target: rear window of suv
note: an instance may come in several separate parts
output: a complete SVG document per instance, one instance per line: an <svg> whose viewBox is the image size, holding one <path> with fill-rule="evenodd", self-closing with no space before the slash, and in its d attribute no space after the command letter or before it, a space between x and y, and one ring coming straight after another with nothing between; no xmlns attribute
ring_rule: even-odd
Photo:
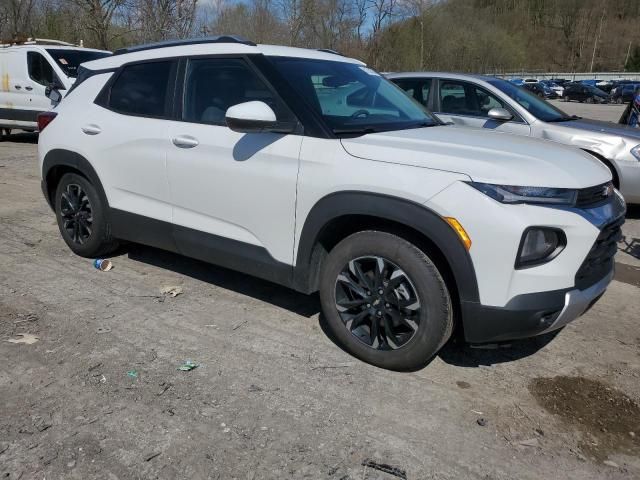
<svg viewBox="0 0 640 480"><path fill-rule="evenodd" d="M172 61L164 61L160 62L151 62L125 66L111 87L107 107L119 113L140 116L160 118L165 116L169 106L168 95L172 65Z"/></svg>

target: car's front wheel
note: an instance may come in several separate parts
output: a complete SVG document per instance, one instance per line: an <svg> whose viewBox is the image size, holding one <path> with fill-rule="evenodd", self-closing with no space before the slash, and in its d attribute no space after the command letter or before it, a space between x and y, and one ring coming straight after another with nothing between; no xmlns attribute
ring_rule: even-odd
<svg viewBox="0 0 640 480"><path fill-rule="evenodd" d="M108 220L106 204L101 198L96 189L85 177L74 173L68 173L63 175L58 184L55 195L55 210L59 229L64 240L73 252L84 257L96 257L109 253L117 248L117 241L111 237L111 228Z"/></svg>
<svg viewBox="0 0 640 480"><path fill-rule="evenodd" d="M586 103L591 104L595 103L595 101L594 97L589 97L586 99Z"/></svg>
<svg viewBox="0 0 640 480"><path fill-rule="evenodd" d="M341 241L330 253L322 269L320 283L320 295L323 312L330 330L341 345L350 353L366 362L384 368L395 370L412 370L425 365L439 350L451 335L453 324L452 304L447 287L439 271L429 257L413 244L393 234L375 231L364 231L352 235Z"/></svg>

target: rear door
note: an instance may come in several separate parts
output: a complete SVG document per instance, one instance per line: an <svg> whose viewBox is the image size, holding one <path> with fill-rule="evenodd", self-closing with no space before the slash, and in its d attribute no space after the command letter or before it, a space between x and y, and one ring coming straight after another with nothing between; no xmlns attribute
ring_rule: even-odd
<svg viewBox="0 0 640 480"><path fill-rule="evenodd" d="M530 135L530 126L505 102L484 88L471 82L454 79L439 79L434 108L436 114L442 120L460 126L488 129L523 135ZM504 108L513 115L513 119L509 121L497 121L489 118L488 113L492 108Z"/></svg>
<svg viewBox="0 0 640 480"><path fill-rule="evenodd" d="M169 144L167 136L168 120L172 114L173 97L177 60L156 60L126 65L113 75L95 101L89 104L77 123L81 132L82 148L91 154L90 160L102 181L109 203L115 214L126 219L129 229L124 235L126 239L142 241L142 238L131 238L132 231L142 234L148 234L143 243L168 248L162 235L153 235L152 226L164 227L164 232L170 234L171 209L166 171L166 154ZM164 223L152 222L156 220Z"/></svg>

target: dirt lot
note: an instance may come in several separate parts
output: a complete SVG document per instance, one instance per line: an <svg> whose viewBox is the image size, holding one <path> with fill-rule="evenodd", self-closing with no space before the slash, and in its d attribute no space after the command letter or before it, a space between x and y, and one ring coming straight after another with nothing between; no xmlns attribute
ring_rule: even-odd
<svg viewBox="0 0 640 480"><path fill-rule="evenodd" d="M53 217L40 193L33 136L24 135L0 144L0 479L148 479L394 479L640 479L640 270L640 209L631 210L618 256L618 278L590 312L555 336L515 343L510 349L487 351L452 343L423 370L413 373L396 373L377 369L353 359L333 344L321 328L316 297L306 297L262 281L142 246L128 246L112 258L115 268L107 273L94 270L91 261L71 255L59 235ZM174 298L159 293L164 286L180 286L184 293ZM22 333L38 337L34 344L9 343ZM187 359L200 365L192 371L176 370ZM386 474L375 465L387 464Z"/></svg>

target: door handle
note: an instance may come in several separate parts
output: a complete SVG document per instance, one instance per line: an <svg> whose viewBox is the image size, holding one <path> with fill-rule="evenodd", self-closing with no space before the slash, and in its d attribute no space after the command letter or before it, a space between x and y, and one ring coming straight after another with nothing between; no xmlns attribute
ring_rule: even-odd
<svg viewBox="0 0 640 480"><path fill-rule="evenodd" d="M172 143L177 147L182 148L191 148L196 147L199 143L197 139L193 137L186 135L182 135L176 137L172 139Z"/></svg>
<svg viewBox="0 0 640 480"><path fill-rule="evenodd" d="M30 86L26 86L25 89L25 90L30 91L34 90L32 89L34 88Z"/></svg>
<svg viewBox="0 0 640 480"><path fill-rule="evenodd" d="M96 135L100 133L101 133L101 128L98 126L94 124L90 124L82 127L81 129L85 134L90 135Z"/></svg>
<svg viewBox="0 0 640 480"><path fill-rule="evenodd" d="M16 90L20 90L22 87L19 85L15 85L14 87Z"/></svg>

